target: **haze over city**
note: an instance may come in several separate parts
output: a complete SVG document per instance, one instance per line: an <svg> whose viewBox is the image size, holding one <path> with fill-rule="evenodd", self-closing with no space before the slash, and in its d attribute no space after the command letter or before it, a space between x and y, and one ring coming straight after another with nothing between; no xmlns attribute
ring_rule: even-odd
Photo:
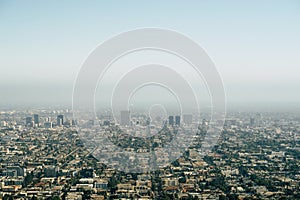
<svg viewBox="0 0 300 200"><path fill-rule="evenodd" d="M1 73L0 86L1 94L0 107L14 106L61 105L71 106L72 98L73 84L81 66L91 51L104 41L121 32L144 27L160 27L177 31L186 35L203 47L216 66L224 82L225 91L228 105L269 106L275 108L279 106L286 106L299 109L300 95L299 91L300 87L299 71L300 59L299 55L300 49L300 28L299 24L300 16L300 3L296 1L250 1L246 2L230 1L223 2L213 1L206 2L192 1L184 4L180 1L148 2L133 1L127 2L104 2L92 1L88 3L81 1L54 1L48 2L24 1L0 1L0 25L1 29L0 40L0 63Z"/></svg>
<svg viewBox="0 0 300 200"><path fill-rule="evenodd" d="M166 0L162 1L86 1L72 0L36 1L0 0L0 200L83 200L87 199L190 200L208 199L227 200L277 199L284 200L300 199L300 22L300 0L274 1L197 1Z"/></svg>

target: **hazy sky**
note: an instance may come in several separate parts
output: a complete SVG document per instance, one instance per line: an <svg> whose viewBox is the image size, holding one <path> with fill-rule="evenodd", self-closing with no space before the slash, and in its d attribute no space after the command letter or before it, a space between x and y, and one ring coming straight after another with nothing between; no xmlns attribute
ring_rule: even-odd
<svg viewBox="0 0 300 200"><path fill-rule="evenodd" d="M27 104L38 103L42 104L53 103L65 103L71 106L72 86L82 63L96 46L105 40L116 34L133 29L145 27L157 27L175 30L187 35L203 47L216 65L224 81L228 102L292 102L300 103L300 1L196 1L88 1L0 1L0 105Z"/></svg>

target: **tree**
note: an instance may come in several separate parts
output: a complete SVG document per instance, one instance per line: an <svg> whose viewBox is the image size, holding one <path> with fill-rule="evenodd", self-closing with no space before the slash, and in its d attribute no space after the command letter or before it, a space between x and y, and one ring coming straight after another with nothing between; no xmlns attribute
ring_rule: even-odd
<svg viewBox="0 0 300 200"><path fill-rule="evenodd" d="M3 200L13 200L14 198L13 199L12 195L5 194L3 198Z"/></svg>
<svg viewBox="0 0 300 200"><path fill-rule="evenodd" d="M108 187L111 188L111 192L113 192L117 186L118 182L118 180L114 177L116 176L112 176L109 181L108 183Z"/></svg>
<svg viewBox="0 0 300 200"><path fill-rule="evenodd" d="M38 199L34 194L31 199L32 200L38 200Z"/></svg>
<svg viewBox="0 0 300 200"><path fill-rule="evenodd" d="M186 177L184 175L182 178L181 176L178 180L179 183L186 183Z"/></svg>
<svg viewBox="0 0 300 200"><path fill-rule="evenodd" d="M33 180L33 172L29 173L26 177L25 175L23 186L23 187L27 187Z"/></svg>

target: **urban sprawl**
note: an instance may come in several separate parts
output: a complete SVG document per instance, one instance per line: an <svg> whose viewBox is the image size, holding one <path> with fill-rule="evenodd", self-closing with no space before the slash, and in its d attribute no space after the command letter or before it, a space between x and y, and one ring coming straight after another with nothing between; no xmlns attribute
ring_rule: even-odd
<svg viewBox="0 0 300 200"><path fill-rule="evenodd" d="M118 171L113 165L118 163L106 163L101 161L80 138L77 124L81 119L74 119L72 113L67 110L43 110L7 110L0 112L0 199L130 199L300 199L300 113L270 112L232 112L227 114L221 134L216 144L208 154L199 157L199 150L210 124L209 118L201 118L197 120L193 114L168 116L164 122L160 119L156 119L162 126L157 126L144 116L129 116L129 111L121 111L120 116L120 123L115 123L109 118L103 116L96 120L89 120L84 128L85 132L91 132L98 126L102 127L109 133L107 137L115 144L127 151L133 151L137 153L152 151L171 141L180 126L185 127L195 125L198 129L192 143L178 159L171 161L169 165L150 171L135 173ZM135 134L127 137L133 127L140 128L141 133L151 134L156 131L160 133L146 139ZM157 159L164 159L158 154ZM127 134L120 130L128 130Z"/></svg>

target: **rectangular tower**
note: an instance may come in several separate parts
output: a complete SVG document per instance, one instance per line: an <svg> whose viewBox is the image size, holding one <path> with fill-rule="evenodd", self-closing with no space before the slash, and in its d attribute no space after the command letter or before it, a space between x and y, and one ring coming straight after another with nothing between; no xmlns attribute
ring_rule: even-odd
<svg viewBox="0 0 300 200"><path fill-rule="evenodd" d="M121 111L121 119L120 124L123 126L127 126L125 125L129 126L130 124L130 111L126 111L128 110L124 111Z"/></svg>

